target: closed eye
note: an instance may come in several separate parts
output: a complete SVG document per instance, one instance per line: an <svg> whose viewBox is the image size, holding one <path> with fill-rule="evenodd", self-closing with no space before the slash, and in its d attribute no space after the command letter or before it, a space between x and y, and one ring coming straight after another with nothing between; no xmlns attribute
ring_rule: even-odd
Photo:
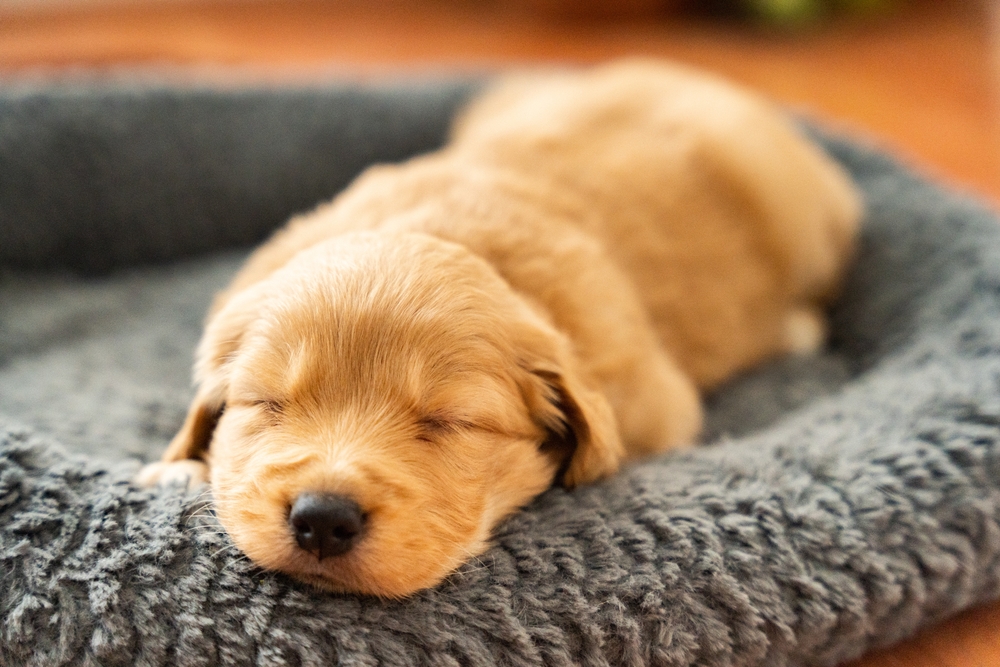
<svg viewBox="0 0 1000 667"><path fill-rule="evenodd" d="M281 414L284 410L284 406L280 401L264 399L254 401L253 404L256 407L262 408L269 412L276 414Z"/></svg>
<svg viewBox="0 0 1000 667"><path fill-rule="evenodd" d="M280 401L269 399L259 399L243 402L236 402L235 405L241 405L252 408L259 411L273 422L277 422L278 419L284 415L285 409L285 404Z"/></svg>
<svg viewBox="0 0 1000 667"><path fill-rule="evenodd" d="M436 437L476 428L473 423L460 419L456 419L441 415L431 415L421 418L418 422L419 432L416 438L427 442L433 442Z"/></svg>

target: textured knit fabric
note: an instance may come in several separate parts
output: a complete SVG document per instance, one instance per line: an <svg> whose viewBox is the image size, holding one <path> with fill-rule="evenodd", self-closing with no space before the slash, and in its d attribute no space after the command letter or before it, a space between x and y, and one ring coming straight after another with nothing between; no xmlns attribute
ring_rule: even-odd
<svg viewBox="0 0 1000 667"><path fill-rule="evenodd" d="M434 148L443 141L453 108L466 97L473 86L462 81L435 85L432 94L412 85L362 87L358 85L283 90L279 95L266 90L231 91L223 96L210 90L178 90L161 87L67 87L54 90L7 90L0 100L0 266L27 268L68 268L94 274L125 265L145 264L257 241L295 212L309 208L344 187L363 166L376 161L393 161Z"/></svg>
<svg viewBox="0 0 1000 667"><path fill-rule="evenodd" d="M779 361L733 382L711 398L705 446L628 468L607 482L571 492L554 489L498 528L494 547L435 588L398 602L322 593L246 562L214 521L209 500L176 489L140 491L127 482L142 461L155 458L184 416L191 354L209 298L238 266L243 252L225 249L256 240L284 216L330 194L370 159L390 159L435 145L467 85L427 85L419 89L344 87L310 91L222 92L153 90L17 93L0 99L0 265L7 267L0 290L0 665L450 665L572 665L767 666L833 664L905 636L923 625L1000 594L1000 234L995 217L977 204L916 178L878 152L833 137L820 138L862 186L869 204L858 259L832 315L832 345L820 356ZM79 273L37 273L41 267L67 267ZM215 250L216 254L145 266ZM113 270L100 279L78 275Z"/></svg>

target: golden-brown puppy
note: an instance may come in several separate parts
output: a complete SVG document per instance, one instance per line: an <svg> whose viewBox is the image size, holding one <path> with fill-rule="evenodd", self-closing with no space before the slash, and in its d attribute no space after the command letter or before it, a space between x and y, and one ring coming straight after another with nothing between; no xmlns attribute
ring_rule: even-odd
<svg viewBox="0 0 1000 667"><path fill-rule="evenodd" d="M692 443L702 423L698 392L763 359L819 346L823 338L822 304L832 295L849 255L860 209L857 195L842 172L774 109L756 96L698 73L665 64L625 62L587 72L510 80L482 96L459 119L448 147L404 164L371 168L334 201L298 218L255 253L214 305L196 357L197 393L186 421L162 459L140 473L145 484L177 477L210 478L219 521L251 560L329 589L398 597L435 584L466 559L483 551L495 524L554 483L574 486L609 476L625 460Z"/></svg>

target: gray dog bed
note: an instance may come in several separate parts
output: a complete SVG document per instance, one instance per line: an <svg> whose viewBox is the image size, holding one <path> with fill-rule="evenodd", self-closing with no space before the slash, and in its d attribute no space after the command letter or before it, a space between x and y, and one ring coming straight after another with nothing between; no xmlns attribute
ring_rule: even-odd
<svg viewBox="0 0 1000 667"><path fill-rule="evenodd" d="M435 588L400 602L325 594L247 563L214 524L209 504L176 488L152 494L127 482L141 461L154 459L180 423L189 397L188 368L208 300L238 265L246 250L291 213L330 196L366 163L430 149L443 139L448 119L472 87L442 82L400 86L244 91L146 89L10 90L0 97L0 507L0 665L659 665L686 666L835 664L1000 593L1000 225L983 207L918 179L878 152L832 136L819 138L865 190L869 209L856 266L833 313L833 340L820 357L777 362L733 382L709 400L710 422L704 448L635 466L605 483L571 492L554 489L500 527L494 548Z"/></svg>

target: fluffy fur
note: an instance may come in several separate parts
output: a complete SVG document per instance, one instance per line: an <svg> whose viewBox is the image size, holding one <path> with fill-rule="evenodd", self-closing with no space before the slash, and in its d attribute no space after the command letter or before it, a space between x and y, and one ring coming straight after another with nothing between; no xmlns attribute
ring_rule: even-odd
<svg viewBox="0 0 1000 667"><path fill-rule="evenodd" d="M554 483L582 485L611 474L626 460L693 443L702 422L698 393L771 356L814 349L823 339L822 305L833 294L850 252L861 205L847 178L778 112L756 96L701 74L663 64L627 61L587 72L508 80L480 97L461 117L446 148L400 165L372 167L334 201L296 219L256 252L213 306L196 358L196 394L187 419L161 460L141 473L144 484L179 477L210 479L219 520L252 560L328 589L396 597L436 584L462 561L483 551L495 524ZM342 494L356 500L367 516L365 535L347 554L321 559L299 548L287 520L294 499L305 491Z"/></svg>

